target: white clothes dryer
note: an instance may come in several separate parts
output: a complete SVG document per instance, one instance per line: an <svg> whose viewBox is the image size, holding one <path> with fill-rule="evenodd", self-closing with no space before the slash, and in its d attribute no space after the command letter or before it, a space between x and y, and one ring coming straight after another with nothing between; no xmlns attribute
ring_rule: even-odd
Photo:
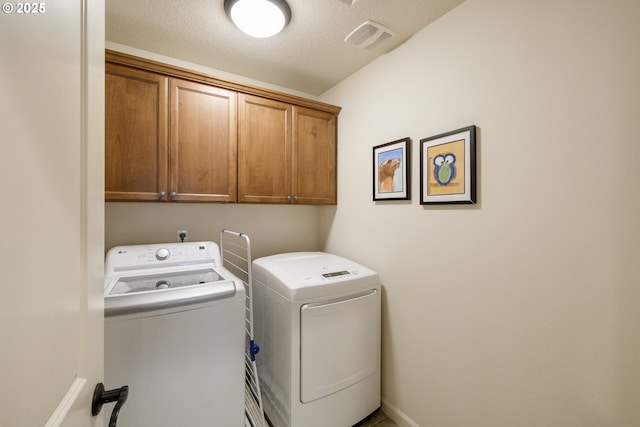
<svg viewBox="0 0 640 427"><path fill-rule="evenodd" d="M380 407L380 328L381 322L379 277L377 273L348 259L321 252L298 252L260 258L253 262L254 336L261 347L257 360L265 412L274 427L351 427L366 418Z"/></svg>

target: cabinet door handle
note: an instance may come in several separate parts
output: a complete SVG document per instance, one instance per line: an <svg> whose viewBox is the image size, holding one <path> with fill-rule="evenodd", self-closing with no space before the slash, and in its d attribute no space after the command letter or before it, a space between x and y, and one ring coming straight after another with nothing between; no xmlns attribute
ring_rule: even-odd
<svg viewBox="0 0 640 427"><path fill-rule="evenodd" d="M294 202L297 202L298 201L298 197L296 194L293 198Z"/></svg>
<svg viewBox="0 0 640 427"><path fill-rule="evenodd" d="M165 197L166 193L165 191L162 191L158 193L158 199L163 199Z"/></svg>
<svg viewBox="0 0 640 427"><path fill-rule="evenodd" d="M172 193L171 191L170 198L173 199L177 196L177 194L174 190Z"/></svg>
<svg viewBox="0 0 640 427"><path fill-rule="evenodd" d="M102 408L103 404L113 402L117 402L112 412L109 423L109 427L116 427L118 417L120 410L126 401L128 396L128 386L124 386L120 388L107 391L106 392L103 383L99 383L95 386L92 402L92 415L94 416L98 415Z"/></svg>
<svg viewBox="0 0 640 427"><path fill-rule="evenodd" d="M286 198L287 201L291 201L292 199L292 198L289 194Z"/></svg>

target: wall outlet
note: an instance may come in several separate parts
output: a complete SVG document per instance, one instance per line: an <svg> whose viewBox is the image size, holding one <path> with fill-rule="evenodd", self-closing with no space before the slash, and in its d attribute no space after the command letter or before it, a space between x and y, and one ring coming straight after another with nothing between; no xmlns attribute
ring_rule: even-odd
<svg viewBox="0 0 640 427"><path fill-rule="evenodd" d="M180 242L184 242L188 241L188 231L186 230L177 230L177 241Z"/></svg>

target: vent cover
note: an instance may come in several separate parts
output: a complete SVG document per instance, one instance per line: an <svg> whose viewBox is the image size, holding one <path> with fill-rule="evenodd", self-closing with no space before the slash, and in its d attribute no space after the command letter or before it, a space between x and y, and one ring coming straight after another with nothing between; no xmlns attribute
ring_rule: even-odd
<svg viewBox="0 0 640 427"><path fill-rule="evenodd" d="M369 48L395 35L393 31L375 21L367 20L352 31L344 40L347 43L356 47L363 49Z"/></svg>

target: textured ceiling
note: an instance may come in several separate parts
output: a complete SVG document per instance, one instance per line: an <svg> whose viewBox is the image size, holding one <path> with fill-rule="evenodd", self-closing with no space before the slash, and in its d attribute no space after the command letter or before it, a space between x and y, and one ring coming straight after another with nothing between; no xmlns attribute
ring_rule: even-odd
<svg viewBox="0 0 640 427"><path fill-rule="evenodd" d="M291 22L279 35L266 39L257 39L246 35L236 28L226 16L222 0L106 0L106 40L171 57L315 95L319 95L382 54L400 45L414 34L465 0L288 0L292 14ZM378 22L395 32L395 36L383 41L372 49L359 49L344 42L344 38L359 25L368 19Z"/></svg>

